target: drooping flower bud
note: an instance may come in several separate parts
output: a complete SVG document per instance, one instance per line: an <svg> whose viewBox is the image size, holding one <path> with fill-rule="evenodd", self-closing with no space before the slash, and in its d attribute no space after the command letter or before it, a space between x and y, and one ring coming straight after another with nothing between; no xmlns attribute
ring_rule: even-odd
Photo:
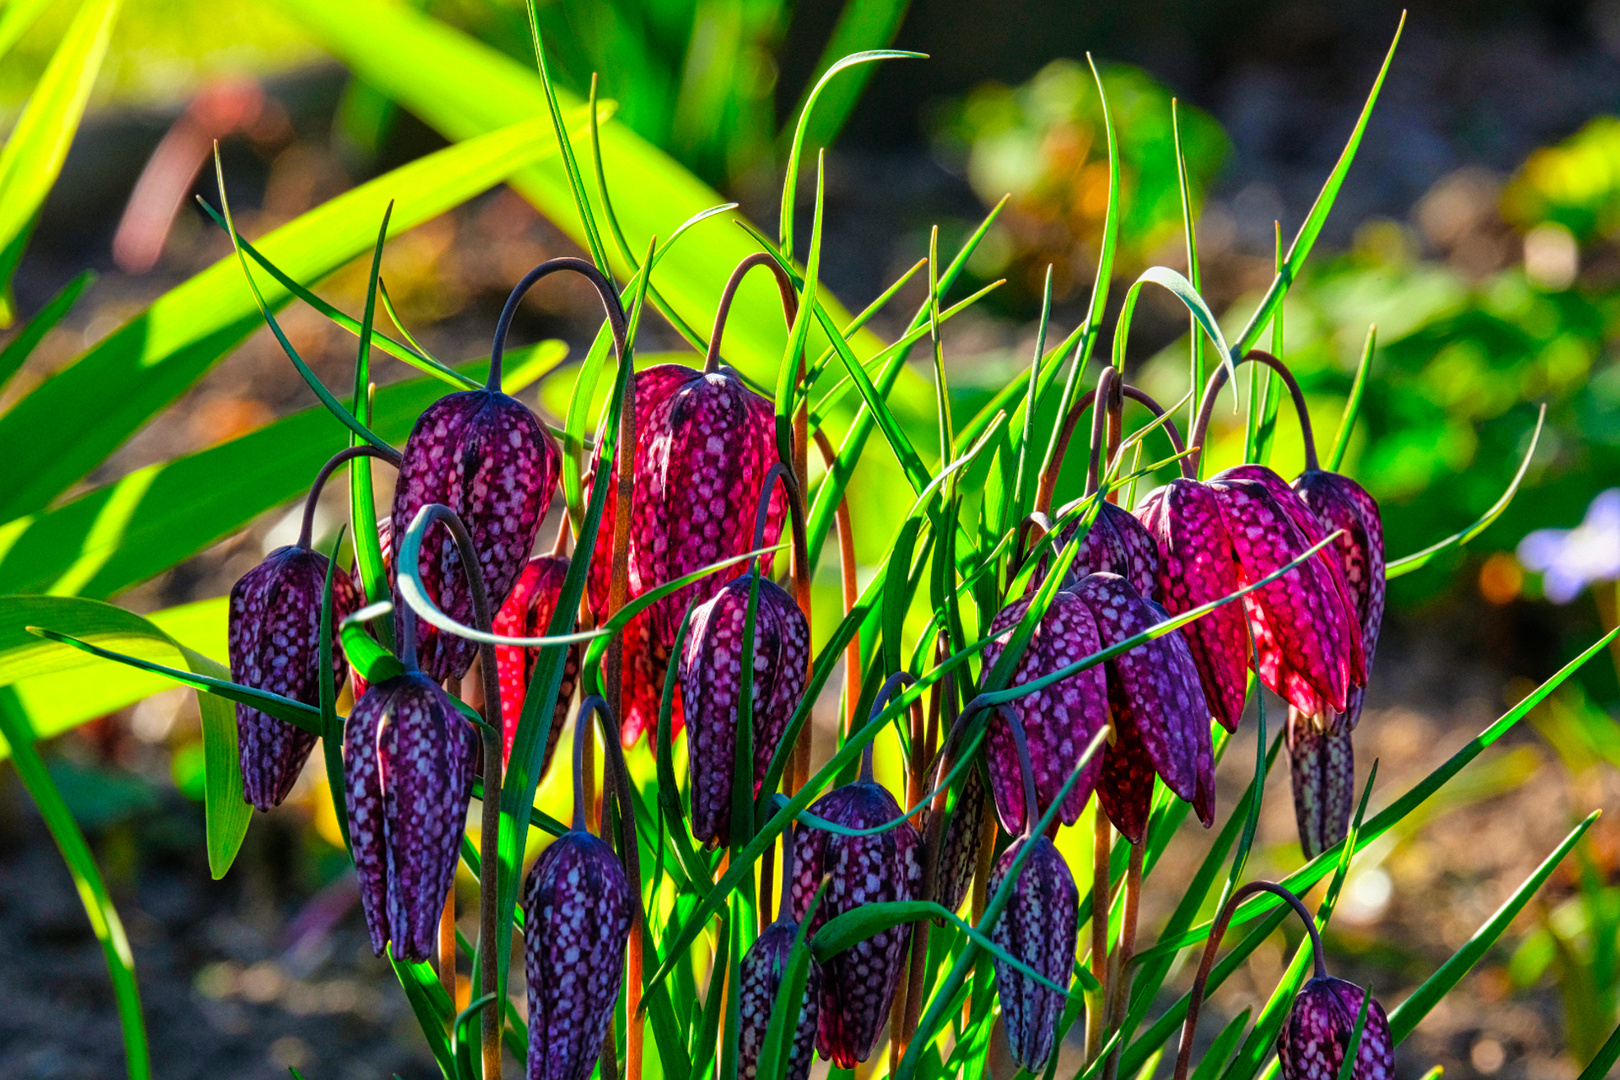
<svg viewBox="0 0 1620 1080"><path fill-rule="evenodd" d="M511 637L534 637L546 635L571 561L566 556L548 555L531 558L508 599L494 618L494 633ZM495 649L501 692L504 750L502 759L509 759L514 737L541 649L498 645ZM565 723L580 668L580 648L577 643L569 646L540 771L542 777L549 769Z"/></svg>
<svg viewBox="0 0 1620 1080"><path fill-rule="evenodd" d="M1193 480L1177 479L1150 494L1136 512L1156 541L1162 562L1153 595L1175 616L1238 591L1242 585L1231 538L1212 488ZM1211 713L1229 732L1235 729L1245 707L1250 644L1242 608L1230 602L1186 625L1181 631L1194 661Z"/></svg>
<svg viewBox="0 0 1620 1080"><path fill-rule="evenodd" d="M1287 746L1290 758L1293 798L1302 851L1309 860L1347 837L1355 802L1354 755L1351 733L1344 717L1306 716L1290 706L1287 727Z"/></svg>
<svg viewBox="0 0 1620 1080"><path fill-rule="evenodd" d="M752 574L735 578L694 611L680 659L679 674L687 728L693 835L698 841L727 841L737 741L738 706L742 689L742 652ZM756 795L793 714L803 698L810 644L808 624L792 596L773 582L761 576L758 585L752 657L752 734L754 789Z"/></svg>
<svg viewBox="0 0 1620 1080"><path fill-rule="evenodd" d="M1074 674L1010 703L1027 735L1040 813L1044 813L1068 780L1090 742L1108 723L1108 692L1103 667L1099 665ZM1008 685L1025 684L1082 659L1102 648L1093 611L1070 589L1058 591L1032 635ZM1025 829L1025 805L1021 766L1012 732L999 710L988 719L987 762L992 797L1003 829L1016 836ZM990 628L991 641L983 653L986 672L996 664L1018 623L1032 602L1025 598L999 611ZM1066 824L1075 824L1096 782L1102 765L1095 755L1064 803L1059 815Z"/></svg>
<svg viewBox="0 0 1620 1080"><path fill-rule="evenodd" d="M933 900L950 911L957 911L965 900L979 857L986 810L986 792L977 767L968 770L949 814L941 840L934 896L924 898ZM924 815L918 831L927 836L927 819Z"/></svg>
<svg viewBox="0 0 1620 1080"><path fill-rule="evenodd" d="M620 861L608 843L577 827L555 840L541 855L528 874L525 890L525 965L529 1015L528 1080L587 1080L597 1060L622 986L631 924L632 889Z"/></svg>
<svg viewBox="0 0 1620 1080"><path fill-rule="evenodd" d="M1291 1012L1278 1037L1277 1050L1283 1080L1337 1080L1365 995L1362 989L1346 981L1327 976L1310 979L1296 997ZM1350 1080L1391 1080L1394 1074L1393 1041L1385 1011L1375 998L1367 1003L1367 1012Z"/></svg>
<svg viewBox="0 0 1620 1080"><path fill-rule="evenodd" d="M1361 630L1334 554L1326 548L1286 574L1242 598L1258 648L1257 669L1264 683L1303 712L1318 714L1329 708L1343 712L1351 689L1366 682ZM1257 466L1247 466L1221 473L1209 481L1228 527L1243 584L1253 583L1281 569L1325 537L1313 515L1279 477Z"/></svg>
<svg viewBox="0 0 1620 1080"><path fill-rule="evenodd" d="M328 567L328 557L298 544L278 548L234 584L230 595L228 645L231 670L236 682L317 706L319 695L320 616ZM312 751L317 736L239 702L236 706L239 752L245 800L263 812L283 802ZM358 608L358 598L345 573L333 574L332 660L335 685L341 688L348 668L337 639L337 623Z"/></svg>
<svg viewBox="0 0 1620 1080"><path fill-rule="evenodd" d="M791 883L794 879L794 832L784 833L783 880L790 885L783 893L780 915L756 939L740 963L738 1067L743 1080L755 1080L772 1014L799 926L792 916ZM819 1022L823 975L821 966L810 956L802 1003L793 1033L784 1075L787 1080L805 1080L812 1062Z"/></svg>
<svg viewBox="0 0 1620 1080"><path fill-rule="evenodd" d="M1079 894L1071 872L1050 839L1043 835L1017 838L999 858L986 883L991 895L999 890L1019 852L1026 846L1032 848L1013 886L1009 901L990 933L993 943L1060 986L1069 985L1078 936ZM1015 1064L1037 1074L1053 1053L1057 1027L1065 1005L1065 996L1035 981L1028 975L997 957L994 965L1003 1022Z"/></svg>
<svg viewBox="0 0 1620 1080"><path fill-rule="evenodd" d="M611 521L619 465L628 455L635 471L628 558L629 599L696 570L750 550L754 532L754 513L769 469L776 459L773 404L745 387L735 375L723 369L706 373L679 365L661 365L636 373L635 386L637 445L631 455L621 451L609 475L610 493L603 521ZM713 597L725 580L712 574L656 602L647 612L649 641L667 655L689 602ZM592 607L600 613L608 598L613 538L608 528L598 531L588 585ZM786 497L779 491L772 494L766 544L775 544L786 512ZM655 717L634 716L626 708L625 740L634 741ZM661 682L651 696L655 703L662 690Z"/></svg>
<svg viewBox="0 0 1620 1080"><path fill-rule="evenodd" d="M902 820L886 831L872 836L848 837L807 826L798 840L799 862L792 889L793 915L802 921L823 876L830 876L830 883L810 925L811 935L833 917L869 903L914 900L921 879L920 838L909 821ZM817 1049L837 1067L850 1068L869 1057L884 1034L913 931L909 923L888 928L832 957L824 967ZM902 811L888 791L866 778L823 795L810 812L835 824L856 829L870 828L897 820Z"/></svg>
<svg viewBox="0 0 1620 1080"><path fill-rule="evenodd" d="M434 951L439 918L453 878L469 805L477 741L464 714L435 681L413 669L372 686L355 706L346 725L344 757L347 816L363 909L373 949L379 956L391 942L395 957L410 961L425 961Z"/></svg>
<svg viewBox="0 0 1620 1080"><path fill-rule="evenodd" d="M406 444L392 505L392 534L402 537L422 507L436 503L448 506L463 520L479 554L480 566L492 603L499 607L508 597L528 561L538 527L549 506L560 469L560 453L554 441L527 406L494 388L456 392L439 399L420 416ZM422 545L421 578L429 598L450 617L465 624L472 620L471 600L457 547L442 522L431 525ZM417 619L421 669L437 680L463 677L477 652L477 645ZM395 588L396 612L406 610Z"/></svg>
<svg viewBox="0 0 1620 1080"><path fill-rule="evenodd" d="M1338 555L1342 575L1361 628L1365 670L1370 674L1385 607L1386 584L1383 533L1378 504L1359 484L1340 474L1319 470L1308 470L1295 480L1293 487L1327 532L1339 532L1331 549ZM1365 691L1362 685L1349 690L1345 717L1352 730L1359 721Z"/></svg>
<svg viewBox="0 0 1620 1080"><path fill-rule="evenodd" d="M1208 721L1210 714L1190 651L1178 631L1170 631L1105 662L1108 697L1114 720L1115 741L1104 750L1097 788L1101 804L1116 828L1134 844L1144 839L1155 774L1179 797L1192 804L1206 827L1213 823L1213 754ZM1162 608L1142 598L1121 576L1101 573L1087 576L1072 591L1093 612L1101 647L1111 646L1145 631L1168 617Z"/></svg>

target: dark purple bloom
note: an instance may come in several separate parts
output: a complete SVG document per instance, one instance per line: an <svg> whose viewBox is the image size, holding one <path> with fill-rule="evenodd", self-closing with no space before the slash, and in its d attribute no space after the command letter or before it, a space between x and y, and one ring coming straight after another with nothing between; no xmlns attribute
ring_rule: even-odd
<svg viewBox="0 0 1620 1080"><path fill-rule="evenodd" d="M536 533L550 503L560 468L560 451L528 407L498 390L480 389L449 394L432 404L418 420L404 448L392 506L392 532L402 538L421 507L439 502L457 513L470 533L493 607L504 604L529 559ZM427 594L446 614L464 624L473 621L470 594L457 546L443 523L434 523L423 540L420 572ZM421 669L436 680L463 677L477 652L476 643L441 631L419 618L416 625ZM395 611L405 610L396 590Z"/></svg>
<svg viewBox="0 0 1620 1080"><path fill-rule="evenodd" d="M1006 850L992 870L986 886L992 895L999 889L1020 850L1027 845L1033 846L1014 884L1008 904L990 932L992 942L1062 987L1070 984L1078 932L1079 893L1068 866L1046 835L1018 838ZM1053 1053L1057 1026L1065 1005L1064 997L998 958L994 963L1003 1021L1014 1062L1023 1069L1038 1073Z"/></svg>
<svg viewBox="0 0 1620 1080"><path fill-rule="evenodd" d="M632 890L618 857L606 843L584 830L576 829L561 836L544 851L529 872L525 890L525 964L529 1013L528 1080L587 1080L601 1052L623 980L631 923Z"/></svg>
<svg viewBox="0 0 1620 1080"><path fill-rule="evenodd" d="M735 375L725 370L707 373L672 363L637 372L635 386L637 446L615 460L603 523L613 521L618 464L628 455L634 466L634 491L628 557L629 599L703 567L753 549L755 512L767 473L776 459L774 404L745 387ZM658 601L647 612L646 640L666 658L689 602L713 597L726 579L712 574ZM627 745L655 724L662 682L638 694L634 684L644 680L631 668L632 687L621 722ZM600 613L607 600L613 552L612 528L606 525L598 532L588 583L592 607ZM779 488L771 497L765 544L774 544L786 513L786 497ZM649 680L657 666L656 661L645 668Z"/></svg>
<svg viewBox="0 0 1620 1080"><path fill-rule="evenodd" d="M738 1033L739 1075L746 1080L757 1078L759 1062L771 1016L797 930L797 923L778 920L769 925L755 941L741 961L738 1002L740 1019ZM823 975L820 965L811 957L802 1005L794 1032L785 1073L786 1080L806 1080L812 1062L818 1028Z"/></svg>
<svg viewBox="0 0 1620 1080"><path fill-rule="evenodd" d="M1154 537L1137 517L1116 504L1104 502L1078 550L1063 583L1064 587L1070 586L1089 573L1098 572L1114 573L1124 577L1144 596L1152 595L1160 575L1160 556ZM1052 549L1051 558L1055 558L1079 527L1077 522L1063 531Z"/></svg>
<svg viewBox="0 0 1620 1080"><path fill-rule="evenodd" d="M1302 850L1307 858L1312 858L1347 837L1355 800L1353 744L1350 729L1342 717L1311 717L1290 707L1287 730L1287 744L1290 757L1293 798Z"/></svg>
<svg viewBox="0 0 1620 1080"><path fill-rule="evenodd" d="M876 836L847 837L808 826L798 836L798 860L790 899L795 917L802 920L824 875L830 877L830 883L809 927L812 935L831 918L869 903L914 900L921 879L920 839L910 822L902 821ZM881 1039L900 980L913 931L911 924L902 924L880 932L831 958L825 966L817 1045L821 1054L840 1068L850 1068L869 1057ZM895 821L902 812L891 795L879 784L863 780L831 791L811 806L811 812L823 819L848 828L865 829Z"/></svg>
<svg viewBox="0 0 1620 1080"><path fill-rule="evenodd" d="M978 768L971 767L962 781L954 806L950 810L941 839L936 880L936 894L930 898L952 912L958 910L966 897L979 858L986 807L986 792ZM927 835L927 819L925 815L920 830L923 835Z"/></svg>
<svg viewBox="0 0 1620 1080"><path fill-rule="evenodd" d="M496 634L512 637L546 636L571 561L565 556L549 555L531 558L507 600L494 617L493 629ZM504 749L503 759L508 759L540 649L515 646L495 646L501 694ZM581 655L578 643L569 646L539 775L548 771L564 726L580 667Z"/></svg>
<svg viewBox="0 0 1620 1080"><path fill-rule="evenodd" d="M318 705L319 681L320 616L328 565L327 557L309 548L295 545L278 548L234 585L230 594L228 648L233 679L245 685L279 694L312 705ZM314 746L317 736L239 702L236 711L244 799L263 812L284 801ZM332 661L335 685L341 688L348 668L337 640L337 624L358 607L358 596L345 573L333 575Z"/></svg>
<svg viewBox="0 0 1620 1080"><path fill-rule="evenodd" d="M1278 1059L1283 1080L1337 1080L1365 993L1356 985L1330 976L1311 978L1296 997L1293 1008L1278 1038ZM1350 1080L1392 1080L1394 1073L1393 1042L1385 1010L1375 999L1368 1003L1366 1018Z"/></svg>
<svg viewBox="0 0 1620 1080"><path fill-rule="evenodd" d="M687 729L693 836L701 842L727 841L736 753L738 708L742 685L742 651L752 574L735 578L694 611L678 667ZM803 697L810 646L809 628L796 602L779 586L763 576L759 581L753 641L752 740L754 785L756 795L792 716Z"/></svg>
<svg viewBox="0 0 1620 1080"><path fill-rule="evenodd" d="M1340 532L1331 549L1338 556L1340 568L1361 629L1365 671L1370 674L1385 607L1385 557L1381 517L1377 503L1359 484L1339 474L1313 469L1302 474L1293 484L1301 499L1327 532ZM1355 686L1349 691L1345 716L1351 729L1358 724L1364 697L1364 686Z"/></svg>
<svg viewBox="0 0 1620 1080"><path fill-rule="evenodd" d="M1108 691L1103 667L1098 664L1009 703L1026 732L1039 809L1044 814L1079 763L1084 750L1108 722ZM1074 593L1067 589L1058 592L1032 634L1008 686L1030 682L1095 653L1102 647L1093 611ZM1021 766L1011 728L998 710L988 719L987 761L991 791L1002 828L1014 836L1024 831L1025 803ZM993 619L990 629L992 640L983 653L986 672L994 666L1031 601L1026 599L1007 606ZM1101 766L1100 755L1094 756L1060 810L1061 820L1072 825L1078 818L1096 782Z"/></svg>
<svg viewBox="0 0 1620 1080"><path fill-rule="evenodd" d="M477 741L464 714L435 681L418 671L410 671L372 686L355 706L346 726L344 759L347 815L362 904L374 951L379 955L391 942L396 958L421 962L433 954L439 918L453 879L470 800Z"/></svg>
<svg viewBox="0 0 1620 1080"><path fill-rule="evenodd" d="M1154 775L1159 776L1176 795L1192 804L1206 827L1213 822L1213 755L1208 719L1210 715L1190 650L1176 630L1136 646L1106 662L1108 697L1114 720L1115 741L1104 750L1097 786L1100 802L1115 827L1132 842L1140 842L1145 835ZM1142 632L1168 617L1162 608L1144 599L1119 575L1099 573L1086 576L1072 590L1093 613L1101 646L1108 647Z"/></svg>
<svg viewBox="0 0 1620 1080"><path fill-rule="evenodd" d="M1178 615L1237 591L1242 585L1232 541L1213 489L1192 479L1177 479L1150 494L1137 512L1157 543L1162 562L1154 595L1170 613ZM1235 602L1215 609L1180 630L1193 658L1211 713L1228 731L1235 730L1243 711L1247 693L1249 650L1248 632L1241 608Z"/></svg>

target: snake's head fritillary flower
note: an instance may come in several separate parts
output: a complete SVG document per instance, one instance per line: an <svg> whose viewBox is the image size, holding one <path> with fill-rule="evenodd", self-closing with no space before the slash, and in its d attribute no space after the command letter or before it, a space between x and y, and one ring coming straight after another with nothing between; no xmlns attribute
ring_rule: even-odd
<svg viewBox="0 0 1620 1080"><path fill-rule="evenodd" d="M1035 782L1038 810L1043 814L1068 780L1090 742L1108 723L1108 689L1101 664L1071 675L1047 687L1014 700L1010 706L1025 729ZM1058 591L1032 634L1008 685L1027 683L1082 659L1101 648L1095 615L1079 596L1067 589ZM991 791L1002 828L1014 836L1024 831L1026 811L1021 767L1012 730L998 709L989 719L987 761ZM1031 601L1024 598L999 611L990 628L991 641L983 653L986 672L996 664ZM1073 825L1095 785L1101 764L1095 755L1059 810L1063 822Z"/></svg>
<svg viewBox="0 0 1620 1080"><path fill-rule="evenodd" d="M328 566L327 557L309 548L294 545L278 548L234 584L229 598L228 649L233 679L245 685L275 693L312 705L318 704L319 682L320 615ZM284 800L310 754L317 736L239 702L236 711L244 799L263 812ZM358 597L346 574L333 575L333 626L332 661L335 684L341 688L348 668L337 640L337 623L358 608Z"/></svg>
<svg viewBox="0 0 1620 1080"><path fill-rule="evenodd" d="M500 607L512 591L529 558L538 528L550 504L560 468L560 450L531 410L507 394L488 388L451 393L427 408L419 418L405 446L392 504L392 535L403 536L422 507L436 503L446 505L460 517L472 538L492 606ZM431 524L421 547L420 573L428 596L450 617L465 624L473 621L471 597L457 547L443 523ZM464 676L478 650L476 643L441 631L419 618L416 629L421 669L437 681ZM395 611L406 610L395 588Z"/></svg>
<svg viewBox="0 0 1620 1080"><path fill-rule="evenodd" d="M453 878L469 805L477 741L463 712L435 681L418 671L409 671L372 686L354 707L345 731L344 762L347 814L362 906L374 951L379 955L391 942L396 958L423 962L433 953L440 915Z"/></svg>
<svg viewBox="0 0 1620 1080"><path fill-rule="evenodd" d="M607 843L580 828L563 834L544 851L528 873L524 898L527 927L525 949L529 1034L527 1077L531 1080L588 1080L601 1051L622 985L631 925L632 889L619 858Z"/></svg>
<svg viewBox="0 0 1620 1080"><path fill-rule="evenodd" d="M828 920L865 904L916 899L921 877L920 837L909 821L901 820L885 831L869 836L849 837L808 826L801 828L797 839L798 857L791 898L794 917L802 921L824 876L831 880L809 926L812 935ZM912 928L909 923L885 929L829 959L825 964L817 1043L818 1051L840 1068L851 1068L871 1055L884 1033L911 940ZM812 814L846 828L865 829L898 821L902 811L888 791L874 782L860 781L832 790L811 806Z"/></svg>
<svg viewBox="0 0 1620 1080"><path fill-rule="evenodd" d="M1150 494L1137 513L1156 542L1161 562L1153 596L1175 616L1238 591L1242 586L1233 543L1213 489L1191 479L1177 479ZM1234 730L1243 712L1247 691L1249 648L1248 632L1241 608L1234 603L1219 607L1181 628L1213 716L1229 731Z"/></svg>
<svg viewBox="0 0 1620 1080"><path fill-rule="evenodd" d="M1032 848L1013 886L1009 901L990 933L993 943L1062 987L1070 983L1078 933L1079 894L1071 872L1050 839L1043 835L1017 838L996 862L986 886L993 895L1001 886L1022 848ZM997 957L994 965L1003 1021L1014 1063L1033 1073L1038 1073L1053 1053L1057 1027L1065 1005L1065 996L1035 981L1030 976Z"/></svg>
<svg viewBox="0 0 1620 1080"><path fill-rule="evenodd" d="M1151 596L1157 585L1161 567L1160 555L1154 536L1137 517L1116 504L1104 502L1077 551L1064 580L1064 587L1070 586L1089 573L1098 572L1114 573L1124 577L1144 596ZM1060 551L1078 528L1076 524L1064 529L1052 550L1053 554Z"/></svg>
<svg viewBox="0 0 1620 1080"><path fill-rule="evenodd" d="M727 842L737 744L737 721L743 681L743 647L752 574L734 579L694 611L678 666L687 733L693 836L701 842ZM810 646L808 625L798 605L786 591L767 578L759 578L752 654L752 740L754 788L756 795L793 714L803 697Z"/></svg>
<svg viewBox="0 0 1620 1080"><path fill-rule="evenodd" d="M1213 754L1208 720L1210 715L1190 649L1176 630L1136 646L1106 662L1108 698L1114 719L1114 742L1104 749L1097 787L1101 804L1116 828L1131 842L1140 842L1145 835L1154 777L1159 776L1178 797L1192 804L1206 827L1213 822ZM1071 590L1093 613L1101 647L1110 647L1151 628L1168 617L1163 608L1141 597L1123 577L1099 572L1085 577Z"/></svg>
<svg viewBox="0 0 1620 1080"><path fill-rule="evenodd" d="M1290 707L1287 725L1287 743L1290 759L1293 798L1301 847L1307 859L1313 858L1347 837L1355 801L1354 758L1351 730L1343 717L1308 716Z"/></svg>
<svg viewBox="0 0 1620 1080"><path fill-rule="evenodd" d="M1363 1002L1364 992L1353 984L1327 975L1309 980L1296 997L1291 1012L1278 1037L1277 1050L1283 1080L1337 1080ZM1367 1006L1367 1013L1350 1080L1392 1080L1394 1073L1393 1042L1385 1010L1374 998Z"/></svg>
<svg viewBox="0 0 1620 1080"><path fill-rule="evenodd" d="M794 922L776 921L763 930L740 962L739 1021L738 1035L739 1073L744 1080L755 1080L771 1016L798 927ZM809 966L802 1006L794 1031L785 1073L786 1080L806 1080L812 1062L818 1029L823 973L819 964L812 957Z"/></svg>
<svg viewBox="0 0 1620 1080"><path fill-rule="evenodd" d="M1293 484L1300 498L1327 532L1338 532L1331 549L1338 557L1341 572L1361 630L1365 669L1370 674L1385 607L1385 556L1381 518L1377 502L1359 484L1340 474L1312 469L1302 474ZM1345 718L1352 729L1358 724L1364 697L1364 686L1355 686L1349 691Z"/></svg>
<svg viewBox="0 0 1620 1080"><path fill-rule="evenodd" d="M513 638L546 636L571 562L566 556L548 555L531 558L508 598L494 618L494 633ZM502 706L504 758L509 758L534 669L542 651L538 648L500 645L495 647ZM569 646L539 775L549 770L566 718L580 668L581 650L577 643Z"/></svg>
<svg viewBox="0 0 1620 1080"><path fill-rule="evenodd" d="M983 839L982 831L986 812L986 791L977 767L968 770L949 814L941 839L935 883L935 895L928 897L950 911L957 911L965 900L976 868ZM919 831L927 835L926 811Z"/></svg>
<svg viewBox="0 0 1620 1080"><path fill-rule="evenodd" d="M1346 711L1350 690L1365 683L1365 661L1361 628L1335 551L1327 547L1280 578L1244 596L1243 601L1255 637L1257 669L1264 684L1307 714ZM1209 480L1225 520L1243 585L1250 584L1279 570L1326 537L1314 515L1294 491L1271 470L1250 465L1224 471Z"/></svg>

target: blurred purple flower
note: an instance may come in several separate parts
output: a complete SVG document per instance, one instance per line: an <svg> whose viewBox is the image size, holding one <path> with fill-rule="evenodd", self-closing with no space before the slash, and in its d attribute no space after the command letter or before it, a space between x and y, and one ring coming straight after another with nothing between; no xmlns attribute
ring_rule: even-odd
<svg viewBox="0 0 1620 1080"><path fill-rule="evenodd" d="M1529 533L1517 547L1518 558L1527 569L1542 574L1545 596L1559 605L1568 603L1594 582L1620 580L1620 488L1610 488L1597 495L1590 504L1582 523L1574 529L1542 529Z"/></svg>

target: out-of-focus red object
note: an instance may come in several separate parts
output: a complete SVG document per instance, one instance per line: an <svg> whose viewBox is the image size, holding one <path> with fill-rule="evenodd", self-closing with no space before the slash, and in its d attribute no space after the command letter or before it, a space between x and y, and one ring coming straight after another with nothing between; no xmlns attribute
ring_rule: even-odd
<svg viewBox="0 0 1620 1080"><path fill-rule="evenodd" d="M156 265L177 215L207 159L216 140L239 131L253 132L273 107L256 81L232 81L215 82L203 88L158 144L135 185L113 241L112 250L116 264L127 273L144 273Z"/></svg>

